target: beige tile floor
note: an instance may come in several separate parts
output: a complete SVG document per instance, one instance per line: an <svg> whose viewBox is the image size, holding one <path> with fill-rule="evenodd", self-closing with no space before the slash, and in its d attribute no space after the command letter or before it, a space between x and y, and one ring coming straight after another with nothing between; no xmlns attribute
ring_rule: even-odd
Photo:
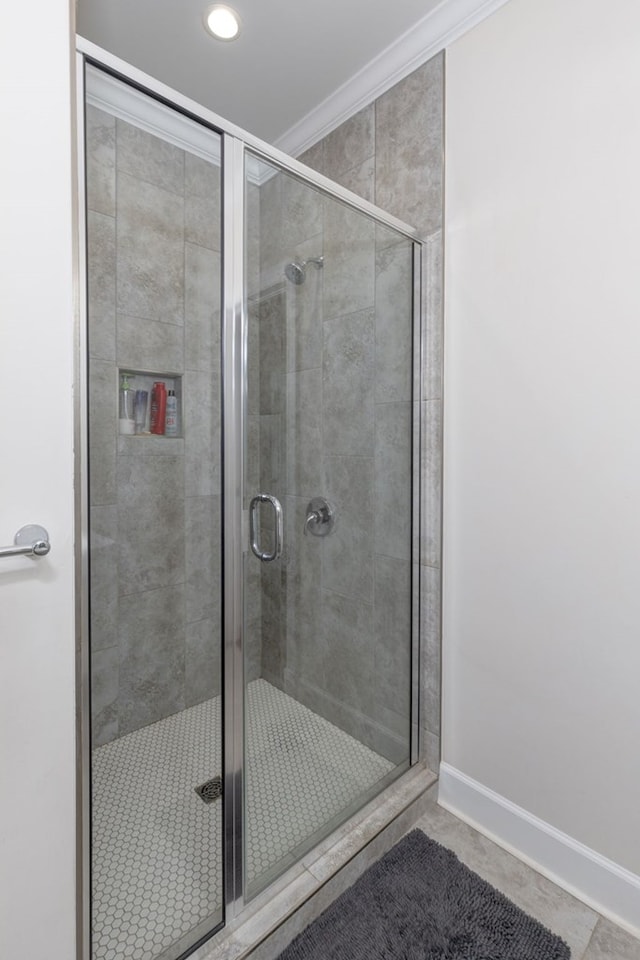
<svg viewBox="0 0 640 960"><path fill-rule="evenodd" d="M426 811L415 825L436 841L454 851L462 862L502 892L520 907L566 941L570 946L572 960L640 960L640 941L591 909L462 821L437 805L437 783L428 792L429 799Z"/></svg>

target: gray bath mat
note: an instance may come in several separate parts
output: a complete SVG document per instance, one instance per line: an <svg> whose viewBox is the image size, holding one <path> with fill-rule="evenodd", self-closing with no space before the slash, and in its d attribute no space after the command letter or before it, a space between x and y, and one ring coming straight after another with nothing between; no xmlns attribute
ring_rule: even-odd
<svg viewBox="0 0 640 960"><path fill-rule="evenodd" d="M461 863L455 854L429 838L419 830L415 829L364 874L281 953L279 960L570 960L570 949L566 944Z"/></svg>

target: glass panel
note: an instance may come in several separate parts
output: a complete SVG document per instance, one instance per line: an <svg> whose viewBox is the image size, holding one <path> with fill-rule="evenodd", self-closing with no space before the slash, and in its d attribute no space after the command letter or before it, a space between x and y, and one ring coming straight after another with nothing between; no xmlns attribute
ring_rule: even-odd
<svg viewBox="0 0 640 960"><path fill-rule="evenodd" d="M408 239L292 176L249 155L246 170L248 369L244 505L253 520L253 548L245 554L246 877L248 897L253 895L409 766L411 700L412 392L413 245ZM283 545L277 558L276 511L266 496L276 498L283 513Z"/></svg>
<svg viewBox="0 0 640 960"><path fill-rule="evenodd" d="M88 252L90 535L90 635L92 738L92 957L176 957L222 919L222 815L219 782L222 772L220 689L221 638L220 529L220 137L175 114L173 128L181 123L180 143L194 143L193 152L150 134L143 126L150 111L167 109L134 92L130 107L141 119L127 123L92 105L92 82L115 83L89 70L86 143Z"/></svg>

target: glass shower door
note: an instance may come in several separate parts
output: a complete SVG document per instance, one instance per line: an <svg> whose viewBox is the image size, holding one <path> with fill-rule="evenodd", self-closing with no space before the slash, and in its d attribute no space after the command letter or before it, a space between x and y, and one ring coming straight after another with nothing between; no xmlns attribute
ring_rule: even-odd
<svg viewBox="0 0 640 960"><path fill-rule="evenodd" d="M245 170L245 291L247 334L247 370L243 507L248 531L244 555L245 815L245 890L250 898L409 766L411 724L413 243L410 239L248 152Z"/></svg>
<svg viewBox="0 0 640 960"><path fill-rule="evenodd" d="M221 922L223 916L221 779L222 775L221 654L220 290L221 286L220 135L176 113L169 117L169 134L162 136L168 108L96 69L88 66L86 124L89 437L89 501L91 741L91 954L94 960L113 957L174 959ZM111 95L120 109L110 112Z"/></svg>

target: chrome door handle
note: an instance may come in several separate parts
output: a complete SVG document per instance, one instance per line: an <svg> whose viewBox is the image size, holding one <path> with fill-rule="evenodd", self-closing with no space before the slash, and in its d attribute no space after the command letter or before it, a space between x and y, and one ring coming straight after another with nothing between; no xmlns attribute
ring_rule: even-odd
<svg viewBox="0 0 640 960"><path fill-rule="evenodd" d="M269 494L261 493L253 497L250 502L249 512L250 526L250 543L252 551L257 558L263 562L270 562L280 557L282 552L283 536L283 514L282 507L277 498ZM262 551L258 542L257 521L257 511L259 503L269 503L274 509L274 544L272 553Z"/></svg>
<svg viewBox="0 0 640 960"><path fill-rule="evenodd" d="M24 555L34 559L48 554L51 547L47 530L40 525L28 524L18 530L14 538L14 545L8 547L0 548L0 558Z"/></svg>

